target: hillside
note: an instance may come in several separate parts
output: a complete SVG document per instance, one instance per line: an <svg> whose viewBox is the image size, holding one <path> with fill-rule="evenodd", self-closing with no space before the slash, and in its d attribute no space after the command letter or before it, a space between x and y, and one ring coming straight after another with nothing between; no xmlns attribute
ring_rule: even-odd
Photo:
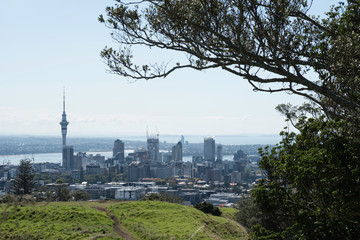
<svg viewBox="0 0 360 240"><path fill-rule="evenodd" d="M1 218L0 219L0 239L114 239L246 239L246 234L240 225L226 217L216 217L205 214L191 207L162 202L144 201L136 202L72 202L40 203L24 205L17 205L7 206L5 203L0 205Z"/></svg>

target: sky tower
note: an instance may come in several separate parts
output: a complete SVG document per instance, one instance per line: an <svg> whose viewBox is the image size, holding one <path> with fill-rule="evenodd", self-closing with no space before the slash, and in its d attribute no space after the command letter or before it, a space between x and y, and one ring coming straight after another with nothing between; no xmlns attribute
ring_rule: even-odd
<svg viewBox="0 0 360 240"><path fill-rule="evenodd" d="M65 104L65 91L64 89L63 96L63 108L62 121L60 123L61 127L62 139L62 148L65 148L66 144L66 137L67 131L67 127L69 123L66 119Z"/></svg>

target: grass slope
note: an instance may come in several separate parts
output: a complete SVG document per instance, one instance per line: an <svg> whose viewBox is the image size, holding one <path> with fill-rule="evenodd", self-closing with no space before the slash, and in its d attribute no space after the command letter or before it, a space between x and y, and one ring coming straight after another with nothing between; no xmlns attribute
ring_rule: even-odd
<svg viewBox="0 0 360 240"><path fill-rule="evenodd" d="M4 203L0 205L0 212L2 215L0 218L0 239L75 239L89 239L99 237L105 237L101 239L119 239L117 235L113 230L113 222L105 213L90 207L85 207L79 206L75 203L58 203L11 206L7 207Z"/></svg>
<svg viewBox="0 0 360 240"><path fill-rule="evenodd" d="M127 202L109 206L108 210L116 216L122 225L141 239L216 239L246 239L246 234L244 229L239 224L228 218L224 217L217 217L206 214L192 207L163 202L151 201L140 201L138 202ZM229 216L232 212L228 211Z"/></svg>
<svg viewBox="0 0 360 240"><path fill-rule="evenodd" d="M114 220L104 212L105 208L112 214L116 216L122 226L123 230L133 235L133 239L176 239L180 240L185 239L246 239L246 234L244 229L237 223L230 218L236 209L224 209L224 217L217 217L205 214L195 208L171 203L151 201L123 202L107 201L109 202L60 202L13 205L0 204L0 239L73 239L124 239L114 229Z"/></svg>

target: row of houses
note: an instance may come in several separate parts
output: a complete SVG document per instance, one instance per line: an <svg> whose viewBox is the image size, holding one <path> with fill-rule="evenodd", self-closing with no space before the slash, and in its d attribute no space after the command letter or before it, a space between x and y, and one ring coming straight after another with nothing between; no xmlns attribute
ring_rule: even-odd
<svg viewBox="0 0 360 240"><path fill-rule="evenodd" d="M92 200L106 199L127 200L132 200L134 201L139 200L147 194L156 193L163 193L171 195L175 197L182 198L184 205L193 205L201 202L208 199L215 205L223 204L228 206L239 201L242 196L229 193L224 193L220 194L215 192L211 190L189 189L172 189L168 187L164 186L158 186L153 182L143 182L121 183L92 184L90 185L84 182L80 184L75 184L69 185L70 189L73 191L81 190L87 192ZM226 202L215 202L216 197L221 197L222 200L226 200Z"/></svg>

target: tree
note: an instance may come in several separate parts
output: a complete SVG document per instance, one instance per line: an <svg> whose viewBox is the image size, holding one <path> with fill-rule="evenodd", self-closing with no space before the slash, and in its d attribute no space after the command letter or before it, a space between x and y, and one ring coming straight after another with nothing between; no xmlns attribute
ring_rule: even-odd
<svg viewBox="0 0 360 240"><path fill-rule="evenodd" d="M55 195L54 199L57 201L68 201L70 200L72 196L71 197L71 192L68 186L69 185L63 182L59 181L58 181L55 186Z"/></svg>
<svg viewBox="0 0 360 240"><path fill-rule="evenodd" d="M18 168L18 172L17 176L13 182L12 187L13 190L16 195L31 194L32 191L34 187L35 181L34 183L35 171L31 164L31 160L29 159L22 159Z"/></svg>
<svg viewBox="0 0 360 240"><path fill-rule="evenodd" d="M72 194L72 197L73 195L75 201L85 201L90 200L90 194L89 196L88 192L80 190L76 190L78 191L74 191Z"/></svg>
<svg viewBox="0 0 360 240"><path fill-rule="evenodd" d="M214 207L213 204L205 201L204 202L194 205L195 208L205 213L209 213L215 216L221 216L222 213L218 207Z"/></svg>
<svg viewBox="0 0 360 240"><path fill-rule="evenodd" d="M303 96L320 106L331 117L342 117L355 113L357 118L360 107L360 87L359 83L360 69L360 46L359 42L360 24L360 0L348 0L347 5L343 4L332 8L324 20L307 14L312 3L305 0L262 0L258 1L248 0L213 0L209 1L197 0L146 0L127 4L119 0L115 6L106 8L106 17L100 15L99 20L112 30L111 36L121 45L118 51L107 47L100 53L112 73L135 79L150 79L167 76L176 70L187 68L202 70L213 68L220 68L245 79L251 84L254 90L273 93L282 91ZM189 57L185 62L139 65L133 62L131 46L144 46L186 53ZM318 80L307 74L314 70L318 75Z"/></svg>
<svg viewBox="0 0 360 240"><path fill-rule="evenodd" d="M146 201L162 201L166 202L173 203L181 204L183 201L183 199L178 197L176 197L172 195L164 193L152 193L149 195L144 196L141 200Z"/></svg>
<svg viewBox="0 0 360 240"><path fill-rule="evenodd" d="M359 160L360 146L360 0L349 0L331 8L324 19L309 15L308 11L312 2L304 0L166 0L146 0L127 4L118 0L116 6L106 8L106 17L100 15L99 20L112 30L112 36L120 45L119 51L107 47L100 53L112 73L135 79L150 79L167 76L175 71L187 68L202 70L213 68L220 68L247 80L256 91L271 92L285 92L303 96L311 102L301 107L295 107L284 105L278 107L298 130L300 134L282 132L283 140L276 148L262 150L261 168L265 170L268 179L261 181L253 192L254 202L261 212L261 224L253 228L253 238L282 239L355 239L360 235L359 216L360 191L358 186L360 173ZM186 53L188 57L187 61L175 63L136 64L130 47L138 45ZM303 115L310 115L314 118L305 120ZM311 72L315 72L318 76L314 78Z"/></svg>
<svg viewBox="0 0 360 240"><path fill-rule="evenodd" d="M49 187L45 185L40 187L33 193L33 195L37 202L38 201L52 201L54 197L54 195L52 191L50 191Z"/></svg>
<svg viewBox="0 0 360 240"><path fill-rule="evenodd" d="M239 211L236 214L236 220L249 231L254 226L261 223L265 218L266 217L262 216L261 212L258 206L254 204L253 200L250 198L244 198L239 201L237 207Z"/></svg>
<svg viewBox="0 0 360 240"><path fill-rule="evenodd" d="M260 181L257 187L253 190L252 195L255 203L263 215L261 226L253 227L255 239L267 238L282 239L357 239L360 234L360 190L359 186L360 178L360 146L349 133L353 126L344 120L330 121L323 117L316 119L300 119L296 126L300 130L299 134L290 133L286 131L282 132L283 140L278 146L272 149L267 148L260 151L262 158L259 166L266 171L267 178Z"/></svg>

